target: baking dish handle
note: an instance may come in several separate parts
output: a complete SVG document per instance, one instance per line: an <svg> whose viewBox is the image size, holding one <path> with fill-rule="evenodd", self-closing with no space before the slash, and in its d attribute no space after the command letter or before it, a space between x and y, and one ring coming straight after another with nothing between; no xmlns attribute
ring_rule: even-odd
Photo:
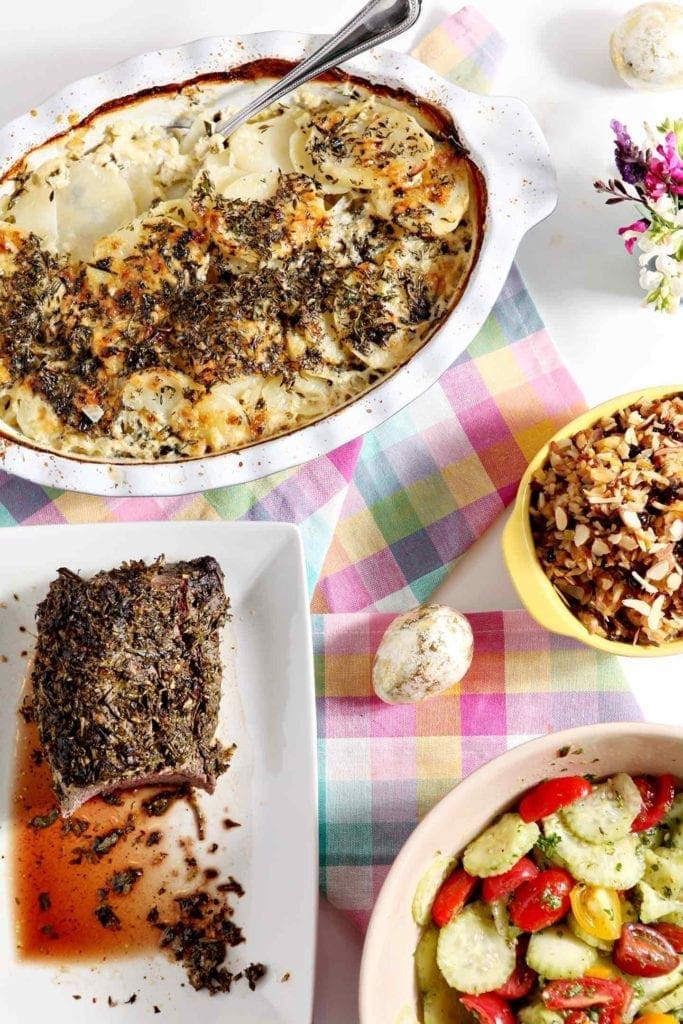
<svg viewBox="0 0 683 1024"><path fill-rule="evenodd" d="M490 172L495 179L496 190L503 213L520 220L524 233L552 213L557 203L557 177L546 140L535 118L524 102L512 97L495 97L490 100L493 116L489 123L490 129L486 134L486 156Z"/></svg>

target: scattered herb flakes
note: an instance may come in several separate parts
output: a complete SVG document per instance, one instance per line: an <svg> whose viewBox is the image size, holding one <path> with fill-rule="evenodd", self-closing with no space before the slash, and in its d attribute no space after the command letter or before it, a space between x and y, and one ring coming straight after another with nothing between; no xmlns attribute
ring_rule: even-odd
<svg viewBox="0 0 683 1024"><path fill-rule="evenodd" d="M33 703L29 697L25 697L19 709L19 713L27 724L33 723L35 719L35 712Z"/></svg>
<svg viewBox="0 0 683 1024"><path fill-rule="evenodd" d="M244 969L243 973L248 982L249 987L251 991L254 991L258 982L266 973L266 966L260 963L253 963Z"/></svg>
<svg viewBox="0 0 683 1024"><path fill-rule="evenodd" d="M133 993L126 1001L125 999L124 1005L132 1005L136 1002L137 998L137 994Z"/></svg>
<svg viewBox="0 0 683 1024"><path fill-rule="evenodd" d="M289 981L291 976L290 972L285 972L280 979L282 983Z"/></svg>
<svg viewBox="0 0 683 1024"><path fill-rule="evenodd" d="M44 829L52 826L59 816L59 810L55 807L50 810L46 815L37 815L28 821L29 826L35 829Z"/></svg>
<svg viewBox="0 0 683 1024"><path fill-rule="evenodd" d="M229 818L225 818L222 823L224 829L229 830L233 828L241 827L241 823L239 823Z"/></svg>
<svg viewBox="0 0 683 1024"><path fill-rule="evenodd" d="M197 990L206 989L211 994L230 991L233 982L244 976L252 988L265 972L263 965L255 964L235 975L225 964L228 950L243 943L245 939L241 928L231 920L232 909L224 899L212 898L206 891L200 890L175 898L179 917L174 921L162 921L156 907L149 910L148 919L161 933L160 944L161 948L167 949L184 968L191 985Z"/></svg>
<svg viewBox="0 0 683 1024"><path fill-rule="evenodd" d="M118 1006L118 1003L109 995L107 999L108 1006L112 1008Z"/></svg>
<svg viewBox="0 0 683 1024"><path fill-rule="evenodd" d="M203 870L204 877L206 881L213 881L219 877L219 871L214 868L208 868Z"/></svg>
<svg viewBox="0 0 683 1024"><path fill-rule="evenodd" d="M56 939L59 937L57 932L52 924L46 924L41 926L40 930L42 934L51 939Z"/></svg>
<svg viewBox="0 0 683 1024"><path fill-rule="evenodd" d="M107 884L116 895L128 895L143 873L141 869L129 867L124 870L117 872L109 879Z"/></svg>
<svg viewBox="0 0 683 1024"><path fill-rule="evenodd" d="M118 930L121 926L121 921L111 906L105 902L95 909L94 913L102 927L113 930Z"/></svg>
<svg viewBox="0 0 683 1024"><path fill-rule="evenodd" d="M158 845L162 838L163 834L159 831L155 830L155 831L150 832L145 841L145 845L148 847L152 847Z"/></svg>
<svg viewBox="0 0 683 1024"><path fill-rule="evenodd" d="M38 748L32 750L30 755L33 763L35 765L38 767L42 764L44 759L42 751Z"/></svg>
<svg viewBox="0 0 683 1024"><path fill-rule="evenodd" d="M152 817L156 817L164 815L172 804L178 800L186 797L189 793L190 788L187 784L173 789L163 790L142 801L142 809L145 815Z"/></svg>
<svg viewBox="0 0 683 1024"><path fill-rule="evenodd" d="M557 751L557 755L559 758L563 758L569 755L571 749L569 745L565 745Z"/></svg>
<svg viewBox="0 0 683 1024"><path fill-rule="evenodd" d="M207 852L210 854L213 854L217 852L218 848L218 844L214 842L209 847Z"/></svg>
<svg viewBox="0 0 683 1024"><path fill-rule="evenodd" d="M119 791L114 791L101 794L101 798L107 805L114 806L122 806L123 800Z"/></svg>
<svg viewBox="0 0 683 1024"><path fill-rule="evenodd" d="M117 844L124 834L124 830L120 828L116 828L103 835L96 838L93 842L91 848L93 852L101 857Z"/></svg>
<svg viewBox="0 0 683 1024"><path fill-rule="evenodd" d="M217 890L222 893L233 893L240 897L244 896L244 890L242 886L233 876L229 876L228 881L217 886Z"/></svg>
<svg viewBox="0 0 683 1024"><path fill-rule="evenodd" d="M78 838L84 834L90 828L90 823L84 819L72 817L64 821L62 825L62 835L71 834Z"/></svg>
<svg viewBox="0 0 683 1024"><path fill-rule="evenodd" d="M40 892L38 895L38 901L39 907L41 912L45 912L49 910L52 905L50 896L48 892Z"/></svg>
<svg viewBox="0 0 683 1024"><path fill-rule="evenodd" d="M0 654L0 663L4 664L8 663L8 657L4 654Z"/></svg>
<svg viewBox="0 0 683 1024"><path fill-rule="evenodd" d="M162 1013L159 1007L155 1004L153 1007L153 1012L156 1014Z"/></svg>

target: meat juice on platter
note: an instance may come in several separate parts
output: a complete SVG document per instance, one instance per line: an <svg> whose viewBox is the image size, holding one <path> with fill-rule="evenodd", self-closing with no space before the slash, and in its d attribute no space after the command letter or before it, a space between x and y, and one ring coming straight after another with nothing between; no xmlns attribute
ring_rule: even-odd
<svg viewBox="0 0 683 1024"><path fill-rule="evenodd" d="M161 947L184 966L192 987L218 992L243 979L252 989L266 969L240 956L240 969L230 970L226 962L228 951L246 940L234 916L245 890L237 879L223 870L225 845L205 836L203 814L193 798L192 784L212 793L218 776L227 769L233 749L216 741L222 670L217 634L229 615L221 569L212 557L171 564L132 562L88 580L62 569L37 610L38 636L20 722L18 773L13 805L17 944L22 957L103 960Z"/></svg>

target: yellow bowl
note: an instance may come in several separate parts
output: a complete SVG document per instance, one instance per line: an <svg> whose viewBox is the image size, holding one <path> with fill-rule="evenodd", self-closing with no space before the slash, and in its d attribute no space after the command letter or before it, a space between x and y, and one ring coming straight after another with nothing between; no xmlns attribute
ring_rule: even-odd
<svg viewBox="0 0 683 1024"><path fill-rule="evenodd" d="M554 435L535 455L522 478L512 512L503 534L503 552L508 571L520 599L529 612L539 624L553 632L574 638L597 650L616 655L639 657L657 657L683 653L683 638L660 646L647 646L609 640L590 633L565 604L546 575L536 555L529 515L532 476L547 460L551 443L575 434L593 425L599 419L642 399L659 399L683 391L683 384L647 388L613 398L589 410L573 420Z"/></svg>

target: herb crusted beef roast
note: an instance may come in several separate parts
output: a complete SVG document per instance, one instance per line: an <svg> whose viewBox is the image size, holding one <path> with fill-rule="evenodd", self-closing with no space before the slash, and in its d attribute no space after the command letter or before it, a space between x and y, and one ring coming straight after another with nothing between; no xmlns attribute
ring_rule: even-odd
<svg viewBox="0 0 683 1024"><path fill-rule="evenodd" d="M68 569L61 569L37 611L38 636L32 672L34 714L62 813L67 816L96 794L148 784L189 782L212 793L217 776L227 768L231 752L218 744L215 738L220 698L222 669L219 651L219 630L227 618L229 603L224 591L222 570L214 558L209 556L167 565L162 557L149 566L138 560L84 579Z"/></svg>

